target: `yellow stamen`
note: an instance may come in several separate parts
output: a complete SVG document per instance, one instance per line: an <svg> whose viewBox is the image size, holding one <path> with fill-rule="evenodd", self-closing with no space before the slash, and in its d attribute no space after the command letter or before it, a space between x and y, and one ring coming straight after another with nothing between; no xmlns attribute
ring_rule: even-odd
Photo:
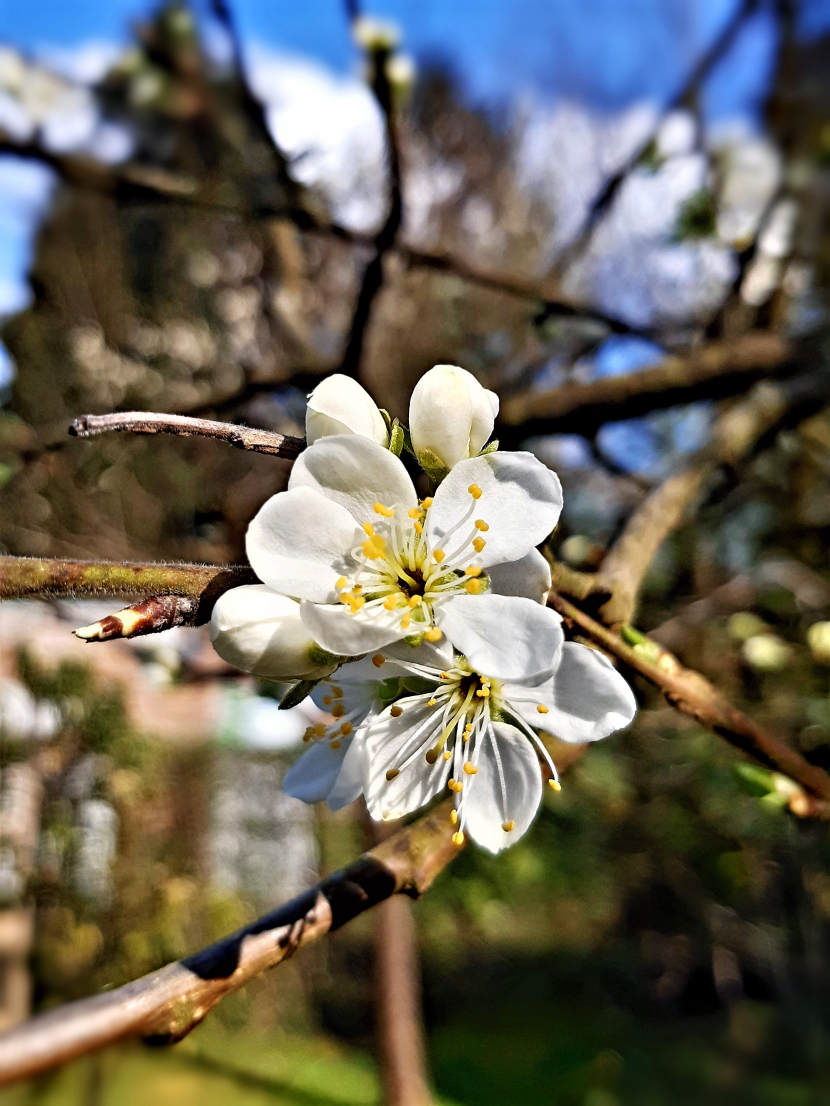
<svg viewBox="0 0 830 1106"><path fill-rule="evenodd" d="M400 592L396 592L389 595L383 604L384 608L389 611L394 610L398 603L400 598L402 597Z"/></svg>
<svg viewBox="0 0 830 1106"><path fill-rule="evenodd" d="M386 506L378 501L374 502L374 512L384 517L389 518L393 517L395 513L395 510Z"/></svg>
<svg viewBox="0 0 830 1106"><path fill-rule="evenodd" d="M475 578L480 576L483 570L480 566L470 565L465 570L465 575Z"/></svg>
<svg viewBox="0 0 830 1106"><path fill-rule="evenodd" d="M442 563L445 558L445 552L441 549L437 549L433 551L433 558L437 564Z"/></svg>
<svg viewBox="0 0 830 1106"><path fill-rule="evenodd" d="M458 820L458 815L456 810L452 809L450 813L450 820L453 825L457 824Z"/></svg>
<svg viewBox="0 0 830 1106"><path fill-rule="evenodd" d="M344 575L338 578L336 585L335 585L337 589L344 589L347 585L347 581Z"/></svg>
<svg viewBox="0 0 830 1106"><path fill-rule="evenodd" d="M514 830L515 826L514 820L510 819L502 823L502 829L506 832L510 832Z"/></svg>
<svg viewBox="0 0 830 1106"><path fill-rule="evenodd" d="M443 635L441 630L434 626L425 631L424 637L431 642L436 642L440 640Z"/></svg>
<svg viewBox="0 0 830 1106"><path fill-rule="evenodd" d="M345 706L341 703L336 703L332 708L331 712L334 717L338 718L343 716L345 712Z"/></svg>
<svg viewBox="0 0 830 1106"><path fill-rule="evenodd" d="M490 689L486 687L482 687L476 691L476 696L482 698L489 698L490 694Z"/></svg>
<svg viewBox="0 0 830 1106"><path fill-rule="evenodd" d="M542 704L538 704L536 709L538 713L543 714L543 715L549 713L549 708Z"/></svg>
<svg viewBox="0 0 830 1106"><path fill-rule="evenodd" d="M341 747L341 743L340 740L335 740L330 742L330 749L335 750Z"/></svg>
<svg viewBox="0 0 830 1106"><path fill-rule="evenodd" d="M481 519L475 521L475 528L480 531L485 532L489 530L489 525Z"/></svg>
<svg viewBox="0 0 830 1106"><path fill-rule="evenodd" d="M346 722L341 725L340 730L341 735L348 736L352 733L353 727L351 723Z"/></svg>
<svg viewBox="0 0 830 1106"><path fill-rule="evenodd" d="M482 490L477 484L473 483L467 489L469 493L476 501L483 495Z"/></svg>
<svg viewBox="0 0 830 1106"><path fill-rule="evenodd" d="M342 698L343 694L343 689L337 686L332 686L332 690L331 688L333 698L337 699Z"/></svg>
<svg viewBox="0 0 830 1106"><path fill-rule="evenodd" d="M468 761L464 763L463 768L464 772L469 775L477 774L478 768Z"/></svg>
<svg viewBox="0 0 830 1106"><path fill-rule="evenodd" d="M362 584L354 584L352 590L352 594L356 595L360 595L362 592Z"/></svg>
<svg viewBox="0 0 830 1106"><path fill-rule="evenodd" d="M452 836L452 840L455 845L460 846L464 843L464 833L459 830Z"/></svg>
<svg viewBox="0 0 830 1106"><path fill-rule="evenodd" d="M393 706L390 711L391 716L397 718L401 716L403 712L402 708L398 706Z"/></svg>
<svg viewBox="0 0 830 1106"><path fill-rule="evenodd" d="M385 662L385 658L380 654L375 654L372 658L373 665L377 668L381 668Z"/></svg>
<svg viewBox="0 0 830 1106"><path fill-rule="evenodd" d="M422 604L422 596L416 595L410 598L407 605L411 608L414 608Z"/></svg>
<svg viewBox="0 0 830 1106"><path fill-rule="evenodd" d="M462 736L462 739L464 744L468 743L470 739L470 735L466 730Z"/></svg>
<svg viewBox="0 0 830 1106"><path fill-rule="evenodd" d="M559 792L561 791L561 785L558 780L552 779L548 781L550 786L554 791Z"/></svg>
<svg viewBox="0 0 830 1106"><path fill-rule="evenodd" d="M372 524L368 522L363 522L362 527L369 538L370 537L374 536L375 532L374 528Z"/></svg>
<svg viewBox="0 0 830 1106"><path fill-rule="evenodd" d="M439 750L435 749L429 749L425 755L426 762L430 765L434 764L438 758L439 754Z"/></svg>
<svg viewBox="0 0 830 1106"><path fill-rule="evenodd" d="M307 742L313 737L314 733L313 727L309 726L306 730L302 738L303 742Z"/></svg>
<svg viewBox="0 0 830 1106"><path fill-rule="evenodd" d="M317 737L323 737L326 732L326 726L321 723L317 723L313 728L314 735Z"/></svg>
<svg viewBox="0 0 830 1106"><path fill-rule="evenodd" d="M349 605L350 601L350 593L341 593L339 596L339 602L344 605Z"/></svg>
<svg viewBox="0 0 830 1106"><path fill-rule="evenodd" d="M424 509L429 509L432 505L433 501L433 497L427 497L423 499L421 504Z"/></svg>
<svg viewBox="0 0 830 1106"><path fill-rule="evenodd" d="M472 543L474 548L477 553L480 553L486 545L486 541L479 537L474 539Z"/></svg>
<svg viewBox="0 0 830 1106"><path fill-rule="evenodd" d="M411 621L411 615L408 610L404 615L402 619L400 624L401 628L405 630L409 628Z"/></svg>
<svg viewBox="0 0 830 1106"><path fill-rule="evenodd" d="M383 554L371 540L368 540L362 543L362 551L364 556L369 560L380 559Z"/></svg>
<svg viewBox="0 0 830 1106"><path fill-rule="evenodd" d="M394 768L386 771L386 777L387 781L391 781L399 774L399 770Z"/></svg>
<svg viewBox="0 0 830 1106"><path fill-rule="evenodd" d="M451 778L448 782L448 788L453 791L457 793L461 792L463 788L463 783L456 781Z"/></svg>
<svg viewBox="0 0 830 1106"><path fill-rule="evenodd" d="M481 586L481 582L477 579L469 579L465 585L465 590L471 594L479 594Z"/></svg>
<svg viewBox="0 0 830 1106"><path fill-rule="evenodd" d="M443 753L443 757L445 761L449 760L452 756L452 752L449 750L445 750Z"/></svg>
<svg viewBox="0 0 830 1106"><path fill-rule="evenodd" d="M435 698L431 698L428 702L428 706L432 707L436 705L437 704L437 700Z"/></svg>
<svg viewBox="0 0 830 1106"><path fill-rule="evenodd" d="M414 528L417 534L421 534L423 530L423 527L421 523L416 521L414 524Z"/></svg>
<svg viewBox="0 0 830 1106"><path fill-rule="evenodd" d="M332 697L328 695L327 695L323 697L323 701L324 705L328 706L331 705L332 701Z"/></svg>
<svg viewBox="0 0 830 1106"><path fill-rule="evenodd" d="M408 516L413 519L419 519L423 517L425 513L423 509L419 507L415 507L408 511Z"/></svg>

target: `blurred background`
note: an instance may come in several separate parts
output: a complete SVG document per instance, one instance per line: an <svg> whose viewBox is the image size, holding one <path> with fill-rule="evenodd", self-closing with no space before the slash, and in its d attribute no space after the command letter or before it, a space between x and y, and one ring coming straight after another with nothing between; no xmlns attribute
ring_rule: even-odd
<svg viewBox="0 0 830 1106"><path fill-rule="evenodd" d="M241 0L158 6L140 0L1 2L0 21L0 546L9 554L96 559L242 561L246 522L288 480L288 462L203 441L115 435L83 443L65 433L78 414L143 409L202 415L302 435L306 392L326 373L348 371L403 422L412 385L435 362L461 364L502 397L501 441L531 449L563 477L566 510L551 549L573 568L592 569L647 492L706 447L723 402L766 375L813 382L796 420L764 438L743 466L711 473L701 510L663 544L649 571L638 623L822 767L830 767L830 653L809 630L830 617L830 405L827 287L830 264L830 2L826 0L505 0L278 4ZM634 727L579 758L526 837L500 858L467 849L415 907L429 1073L442 1103L607 1106L713 1102L792 1106L830 1103L830 840L826 823L795 820L776 782L638 684L642 710ZM335 816L284 797L280 782L315 708L277 712L280 688L240 676L213 655L204 627L86 648L69 631L118 607L118 602L5 602L0 610L0 1029L65 1000L124 982L195 949L302 890L364 849L370 834L357 804ZM383 935L370 913L228 1000L173 1052L126 1045L0 1094L0 1104L221 1103L329 1106L383 1102L374 950ZM681 351L729 348L742 369L627 417L542 414L536 395L639 371Z"/></svg>

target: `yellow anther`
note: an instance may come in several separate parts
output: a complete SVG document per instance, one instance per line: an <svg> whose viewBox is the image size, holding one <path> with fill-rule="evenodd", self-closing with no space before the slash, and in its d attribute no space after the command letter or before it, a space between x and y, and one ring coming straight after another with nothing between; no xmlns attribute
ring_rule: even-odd
<svg viewBox="0 0 830 1106"><path fill-rule="evenodd" d="M401 597L401 592L395 592L387 597L383 604L384 608L390 611L396 608Z"/></svg>
<svg viewBox="0 0 830 1106"><path fill-rule="evenodd" d="M436 705L437 704L437 700L435 698L431 698L428 702L428 706L432 707Z"/></svg>
<svg viewBox="0 0 830 1106"><path fill-rule="evenodd" d="M506 832L510 832L514 830L515 826L514 820L510 819L502 823L502 829Z"/></svg>
<svg viewBox="0 0 830 1106"><path fill-rule="evenodd" d="M362 543L362 551L364 556L369 560L374 560L382 557L382 551L374 544L372 540L367 540Z"/></svg>
<svg viewBox="0 0 830 1106"><path fill-rule="evenodd" d="M341 592L339 596L339 602L344 605L349 605L350 603L351 597L350 593Z"/></svg>
<svg viewBox="0 0 830 1106"><path fill-rule="evenodd" d="M465 590L471 594L479 594L481 587L481 582L477 579L470 579L465 584Z"/></svg>
<svg viewBox="0 0 830 1106"><path fill-rule="evenodd" d="M421 501L421 504L424 509L428 509L432 506L433 502L433 497L427 497Z"/></svg>
<svg viewBox="0 0 830 1106"><path fill-rule="evenodd" d="M538 704L536 708L538 713L543 715L549 713L549 708L543 704Z"/></svg>
<svg viewBox="0 0 830 1106"><path fill-rule="evenodd" d="M477 536L472 543L474 548L477 553L481 553L486 544L485 540Z"/></svg>
<svg viewBox="0 0 830 1106"><path fill-rule="evenodd" d="M426 762L430 765L434 764L437 760L439 755L439 750L435 749L429 749L425 755Z"/></svg>
<svg viewBox="0 0 830 1106"><path fill-rule="evenodd" d="M452 752L449 750L445 750L443 753L443 757L445 761L446 761L450 760L452 756Z"/></svg>
<svg viewBox="0 0 830 1106"><path fill-rule="evenodd" d="M338 718L343 716L345 712L345 706L341 703L336 703L332 708L331 712L334 717Z"/></svg>
<svg viewBox="0 0 830 1106"><path fill-rule="evenodd" d="M340 576L335 585L337 589L344 589L347 585L347 581L345 576Z"/></svg>
<svg viewBox="0 0 830 1106"><path fill-rule="evenodd" d="M425 631L424 637L431 642L436 642L440 640L443 635L441 630L434 626Z"/></svg>
<svg viewBox="0 0 830 1106"><path fill-rule="evenodd" d="M384 517L389 518L393 517L395 513L395 510L387 507L377 500L374 504L374 512Z"/></svg>
<svg viewBox="0 0 830 1106"><path fill-rule="evenodd" d="M468 775L472 775L477 774L478 768L468 761L464 763L463 767L463 771Z"/></svg>
<svg viewBox="0 0 830 1106"><path fill-rule="evenodd" d="M324 705L328 706L331 705L332 701L332 697L328 695L327 695L323 697L323 701Z"/></svg>
<svg viewBox="0 0 830 1106"><path fill-rule="evenodd" d="M314 736L318 737L322 737L325 735L327 727L321 723L317 723L313 728Z"/></svg>
<svg viewBox="0 0 830 1106"><path fill-rule="evenodd" d="M421 519L424 515L424 511L421 507L411 508L408 512L408 517L415 519Z"/></svg>
<svg viewBox="0 0 830 1106"><path fill-rule="evenodd" d="M386 778L388 782L392 780L399 775L399 770L394 768L386 771Z"/></svg>
<svg viewBox="0 0 830 1106"><path fill-rule="evenodd" d="M453 791L459 794L463 789L463 783L452 778L448 782L448 788Z"/></svg>
<svg viewBox="0 0 830 1106"><path fill-rule="evenodd" d="M463 744L467 744L469 742L470 738L470 734L466 732L462 735Z"/></svg>
<svg viewBox="0 0 830 1106"><path fill-rule="evenodd" d="M340 728L340 732L342 736L349 736L352 732L353 728L352 724L348 722L344 722Z"/></svg>
<svg viewBox="0 0 830 1106"><path fill-rule="evenodd" d="M364 605L366 601L364 597L351 595L351 596L346 597L350 608L350 613L354 614Z"/></svg>
<svg viewBox="0 0 830 1106"><path fill-rule="evenodd" d="M559 792L561 791L561 785L558 780L552 779L548 781L550 786L554 791Z"/></svg>
<svg viewBox="0 0 830 1106"><path fill-rule="evenodd" d="M416 521L414 524L414 528L417 534L421 534L423 530L423 526L420 522Z"/></svg>
<svg viewBox="0 0 830 1106"><path fill-rule="evenodd" d="M445 552L441 549L437 549L433 551L433 558L437 564L442 563L445 558Z"/></svg>
<svg viewBox="0 0 830 1106"><path fill-rule="evenodd" d="M476 696L482 698L488 698L490 695L490 689L486 687L483 687L476 690Z"/></svg>
<svg viewBox="0 0 830 1106"><path fill-rule="evenodd" d="M418 595L413 595L408 601L408 605L410 608L414 608L422 604L422 596Z"/></svg>
<svg viewBox="0 0 830 1106"><path fill-rule="evenodd" d="M455 845L460 846L464 843L464 833L460 830L452 835L452 840Z"/></svg>
<svg viewBox="0 0 830 1106"><path fill-rule="evenodd" d="M473 483L467 489L469 493L476 501L483 495L482 490L477 484Z"/></svg>
<svg viewBox="0 0 830 1106"><path fill-rule="evenodd" d="M337 686L332 686L331 690L333 698L337 699L342 698L343 694L343 689Z"/></svg>
<svg viewBox="0 0 830 1106"><path fill-rule="evenodd" d="M480 576L483 570L480 566L470 565L465 570L465 575L475 578Z"/></svg>
<svg viewBox="0 0 830 1106"><path fill-rule="evenodd" d="M390 713L392 717L397 718L401 716L403 712L402 708L399 706L394 706L390 709Z"/></svg>
<svg viewBox="0 0 830 1106"><path fill-rule="evenodd" d="M372 524L368 522L363 522L362 527L366 534L370 537L374 536L375 532L374 528Z"/></svg>
<svg viewBox="0 0 830 1106"><path fill-rule="evenodd" d="M450 674L446 672L441 672L440 674L440 678L443 679L450 679Z"/></svg>
<svg viewBox="0 0 830 1106"><path fill-rule="evenodd" d="M313 727L309 726L305 731L302 740L305 742L309 741L313 737L314 733Z"/></svg>
<svg viewBox="0 0 830 1106"><path fill-rule="evenodd" d="M356 596L362 594L363 587L361 584L353 584L352 593Z"/></svg>
<svg viewBox="0 0 830 1106"><path fill-rule="evenodd" d="M381 553L385 550L387 546L387 542L385 538L381 535L376 533L372 540L375 546Z"/></svg>
<svg viewBox="0 0 830 1106"><path fill-rule="evenodd" d="M380 654L375 654L372 658L372 664L377 668L381 668L385 662L385 658Z"/></svg>
<svg viewBox="0 0 830 1106"><path fill-rule="evenodd" d="M452 809L450 813L450 820L453 825L457 824L458 820L458 815L456 810Z"/></svg>
<svg viewBox="0 0 830 1106"><path fill-rule="evenodd" d="M400 623L401 629L405 630L409 628L411 621L411 614L407 609L407 611L402 618Z"/></svg>
<svg viewBox="0 0 830 1106"><path fill-rule="evenodd" d="M489 530L489 525L485 522L480 519L475 521L475 528L480 531L485 532Z"/></svg>
<svg viewBox="0 0 830 1106"><path fill-rule="evenodd" d="M341 741L336 739L330 742L330 747L333 751L341 747Z"/></svg>

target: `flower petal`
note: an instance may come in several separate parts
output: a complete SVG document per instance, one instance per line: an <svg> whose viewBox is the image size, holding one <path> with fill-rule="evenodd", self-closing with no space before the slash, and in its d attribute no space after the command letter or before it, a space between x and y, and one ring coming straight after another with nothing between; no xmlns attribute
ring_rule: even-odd
<svg viewBox="0 0 830 1106"><path fill-rule="evenodd" d="M362 537L350 513L311 488L300 487L275 495L266 502L249 525L246 540L246 549L250 563L259 578L270 587L281 594L317 602L333 602L336 597L335 583L341 575L353 573L357 566L349 554Z"/></svg>
<svg viewBox="0 0 830 1106"><path fill-rule="evenodd" d="M334 812L356 800L363 793L363 781L366 769L365 731L356 732L347 749L340 772L334 785L326 797L327 806Z"/></svg>
<svg viewBox="0 0 830 1106"><path fill-rule="evenodd" d="M284 791L292 797L308 803L320 802L327 797L336 783L349 745L345 741L336 749L332 749L327 740L320 740L307 749L288 771L283 782Z"/></svg>
<svg viewBox="0 0 830 1106"><path fill-rule="evenodd" d="M523 688L512 685L505 686L504 694L510 704L530 726L542 729L567 742L580 743L599 740L628 725L636 715L636 702L631 688L603 654L580 644L567 642L563 646L560 662L551 680L536 688ZM548 708L543 714L537 711L537 704Z"/></svg>
<svg viewBox="0 0 830 1106"><path fill-rule="evenodd" d="M535 548L520 559L491 566L488 570L491 593L512 596L526 597L542 604L546 603L552 583L551 570L546 558Z"/></svg>
<svg viewBox="0 0 830 1106"><path fill-rule="evenodd" d="M301 607L301 617L309 632L322 649L340 656L357 656L382 647L403 637L405 631L400 628L400 615L395 612L383 612L369 620L359 611L354 615L342 605L302 602Z"/></svg>
<svg viewBox="0 0 830 1106"><path fill-rule="evenodd" d="M306 436L308 444L312 444L321 437L347 433L362 435L383 447L388 446L388 433L383 417L368 392L354 379L343 374L333 374L317 385L309 396L306 414Z"/></svg>
<svg viewBox="0 0 830 1106"><path fill-rule="evenodd" d="M473 401L465 376L470 375L454 366L437 365L422 376L412 392L409 409L410 434L416 456L425 450L430 451L450 469L460 460L469 456L471 431L473 420ZM481 391L481 385L474 381ZM490 433L493 424L491 416Z"/></svg>
<svg viewBox="0 0 830 1106"><path fill-rule="evenodd" d="M444 536L467 514L488 524L486 545L476 561L484 567L521 559L548 536L557 524L562 506L562 492L558 477L529 452L497 452L461 461L455 465L436 491L427 519L427 532L432 547L444 547ZM468 488L474 485L481 489L481 495L474 503L474 510L470 512L471 498ZM446 539L446 553L450 552L458 538L457 534Z"/></svg>
<svg viewBox="0 0 830 1106"><path fill-rule="evenodd" d="M563 640L560 615L530 599L486 593L480 596L466 595L451 598L436 609L436 622L455 648L466 656L472 668L480 673L494 678L520 680L554 669Z"/></svg>
<svg viewBox="0 0 830 1106"><path fill-rule="evenodd" d="M376 501L405 513L417 505L418 499L412 482L402 462L392 452L361 436L348 434L322 438L301 454L295 463L288 484L289 490L304 487L311 488L350 512L355 521L361 523L378 519L374 509Z"/></svg>
<svg viewBox="0 0 830 1106"><path fill-rule="evenodd" d="M420 700L408 704L402 699L397 707L387 708L366 731L366 770L364 778L364 792L370 816L376 820L388 820L398 818L426 804L446 785L452 763L439 756L432 765L427 762L423 753L419 753L407 767L402 767L404 762L428 737L433 731L440 732L441 713ZM400 770L392 780L387 780L387 771ZM404 708L398 718L392 716L391 709ZM409 741L420 727L425 727L415 741ZM434 719L434 725L427 724L430 719Z"/></svg>
<svg viewBox="0 0 830 1106"><path fill-rule="evenodd" d="M494 854L515 843L528 829L540 804L542 792L542 777L538 758L529 740L515 727L501 723L493 723L494 736L487 736L478 761L478 773L465 783L468 791L464 798L464 828L476 843ZM502 826L510 820L514 823L513 830L505 831Z"/></svg>

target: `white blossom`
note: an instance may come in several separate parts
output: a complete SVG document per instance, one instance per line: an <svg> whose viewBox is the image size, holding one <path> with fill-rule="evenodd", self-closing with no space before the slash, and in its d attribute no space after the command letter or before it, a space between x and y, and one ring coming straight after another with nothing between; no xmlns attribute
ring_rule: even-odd
<svg viewBox="0 0 830 1106"><path fill-rule="evenodd" d="M492 434L499 405L498 396L485 389L471 373L457 366L439 365L431 369L419 380L412 393L409 410L410 432L414 451L421 465L431 476L436 468L450 470L459 461L479 454Z"/></svg>
<svg viewBox="0 0 830 1106"><path fill-rule="evenodd" d="M300 614L309 633L323 650L339 656L359 656L405 638L412 645L440 640L443 634L475 664L501 652L512 659L517 674L524 674L524 638L532 638L543 615L540 605L550 585L549 569L534 547L548 536L558 521L562 500L559 479L529 453L493 453L459 462L433 496L420 500L402 462L389 451L359 435L338 435L321 439L298 457L286 490L268 500L249 526L247 553L256 575L272 590L301 601ZM507 595L525 597L526 613L517 640L510 640L501 626L501 606Z"/></svg>
<svg viewBox="0 0 830 1106"><path fill-rule="evenodd" d="M385 421L379 409L365 389L355 380L342 374L335 374L323 380L309 395L306 414L306 437L309 445L326 436L350 433L364 436L384 447L388 446L389 437Z"/></svg>

